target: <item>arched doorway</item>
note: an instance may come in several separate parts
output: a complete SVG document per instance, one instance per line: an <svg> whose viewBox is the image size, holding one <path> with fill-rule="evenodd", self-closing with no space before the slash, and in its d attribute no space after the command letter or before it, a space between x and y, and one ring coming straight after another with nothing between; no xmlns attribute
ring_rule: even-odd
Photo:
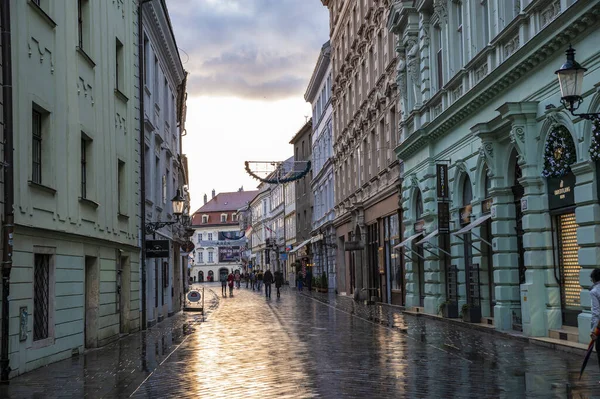
<svg viewBox="0 0 600 399"><path fill-rule="evenodd" d="M199 271L198 274L198 282L204 282L204 273L203 271Z"/></svg>
<svg viewBox="0 0 600 399"><path fill-rule="evenodd" d="M209 270L208 273L208 281L210 282L214 282L214 272L211 270Z"/></svg>
<svg viewBox="0 0 600 399"><path fill-rule="evenodd" d="M219 282L220 280L221 282L223 274L224 275L226 279L229 273L229 272L227 268L220 268L219 271Z"/></svg>
<svg viewBox="0 0 600 399"><path fill-rule="evenodd" d="M494 317L494 307L496 303L495 299L494 278L493 253L493 249L491 244L493 239L491 226L492 224L491 218L488 218L482 225L480 233L483 240L485 240L481 247L482 249L482 262L484 262L487 273L487 277L489 305L489 313L490 317ZM482 202L482 215L490 215L493 201L490 191L491 191L491 180L488 175L488 169L487 166L484 170L484 199Z"/></svg>

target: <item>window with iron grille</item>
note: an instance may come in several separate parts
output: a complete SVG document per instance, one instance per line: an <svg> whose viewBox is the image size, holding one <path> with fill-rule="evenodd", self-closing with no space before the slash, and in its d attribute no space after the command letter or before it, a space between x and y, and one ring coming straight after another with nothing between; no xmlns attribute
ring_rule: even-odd
<svg viewBox="0 0 600 399"><path fill-rule="evenodd" d="M34 254L34 310L33 314L34 318L33 328L34 332L33 340L35 341L48 338L49 334L49 305L50 265L50 255L46 254Z"/></svg>
<svg viewBox="0 0 600 399"><path fill-rule="evenodd" d="M42 184L42 114L34 109L32 112L32 181L38 184Z"/></svg>

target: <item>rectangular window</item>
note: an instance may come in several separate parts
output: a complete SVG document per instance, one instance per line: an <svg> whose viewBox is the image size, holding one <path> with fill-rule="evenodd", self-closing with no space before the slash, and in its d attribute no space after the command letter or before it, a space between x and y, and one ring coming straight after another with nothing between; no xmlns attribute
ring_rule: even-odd
<svg viewBox="0 0 600 399"><path fill-rule="evenodd" d="M50 254L34 254L34 285L33 334L33 340L36 341L45 339L49 337L49 329L50 273Z"/></svg>
<svg viewBox="0 0 600 399"><path fill-rule="evenodd" d="M461 3L455 3L455 7L457 31L457 41L458 49L457 56L458 58L457 63L458 69L462 68L463 64L464 55L463 54L463 30L462 11L462 7Z"/></svg>
<svg viewBox="0 0 600 399"><path fill-rule="evenodd" d="M213 263L214 261L214 253L212 252L208 252L208 263Z"/></svg>
<svg viewBox="0 0 600 399"><path fill-rule="evenodd" d="M198 241L202 241L203 239L203 235L204 234L200 233L198 235Z"/></svg>
<svg viewBox="0 0 600 399"><path fill-rule="evenodd" d="M159 205L161 200L161 184L160 163L160 158L156 156L155 160L154 179L154 186L155 204Z"/></svg>
<svg viewBox="0 0 600 399"><path fill-rule="evenodd" d="M118 160L118 179L117 183L118 189L118 212L121 214L126 214L125 209L126 205L125 196L125 162Z"/></svg>
<svg viewBox="0 0 600 399"><path fill-rule="evenodd" d="M115 62L115 88L122 92L124 88L124 79L125 75L124 70L124 58L123 60L124 54L123 45L117 38L116 40L115 49L116 53Z"/></svg>
<svg viewBox="0 0 600 399"><path fill-rule="evenodd" d="M89 13L90 11L89 0L77 0L78 14L78 45L80 49L84 50L89 52L90 48L89 28L89 20L90 22Z"/></svg>
<svg viewBox="0 0 600 399"><path fill-rule="evenodd" d="M162 188L162 204L165 205L166 205L167 199L167 179L165 174L163 174L162 177L162 184L161 182Z"/></svg>
<svg viewBox="0 0 600 399"><path fill-rule="evenodd" d="M87 198L87 172L88 174L87 166L87 162L88 142L83 137L81 140L81 198Z"/></svg>
<svg viewBox="0 0 600 399"><path fill-rule="evenodd" d="M203 256L203 252L199 252L199 263L203 263L204 261Z"/></svg>
<svg viewBox="0 0 600 399"><path fill-rule="evenodd" d="M32 110L32 182L39 184L42 184L42 114L36 110Z"/></svg>
<svg viewBox="0 0 600 399"><path fill-rule="evenodd" d="M489 24L488 1L486 0L482 0L481 3L481 18L483 22L482 27L483 42L480 50L484 48L489 42L490 41Z"/></svg>
<svg viewBox="0 0 600 399"><path fill-rule="evenodd" d="M390 110L390 134L392 142L390 146L395 147L400 142L398 136L399 135L397 126L396 125L396 112L395 107L391 107ZM394 148L390 148L390 152L392 149Z"/></svg>
<svg viewBox="0 0 600 399"><path fill-rule="evenodd" d="M221 222L224 223L227 221L227 215L221 215Z"/></svg>
<svg viewBox="0 0 600 399"><path fill-rule="evenodd" d="M149 68L149 64L150 48L149 41L148 37L144 34L144 46L143 51L144 49L143 60L144 82L147 85L150 72Z"/></svg>
<svg viewBox="0 0 600 399"><path fill-rule="evenodd" d="M164 113L164 117L166 122L168 123L169 113L169 109L168 98L169 100L168 91L168 83L166 77L164 80L163 89L163 93Z"/></svg>
<svg viewBox="0 0 600 399"><path fill-rule="evenodd" d="M204 224L208 223L209 217L208 215L203 215L202 218L202 223Z"/></svg>
<svg viewBox="0 0 600 399"><path fill-rule="evenodd" d="M159 66L158 59L155 55L154 60L154 87L153 89L154 103L158 105L159 101L158 102L159 96Z"/></svg>
<svg viewBox="0 0 600 399"><path fill-rule="evenodd" d="M213 239L213 235L212 233L208 233L208 241L212 241Z"/></svg>
<svg viewBox="0 0 600 399"><path fill-rule="evenodd" d="M442 34L441 27L437 24L434 28L436 36L437 53L436 55L437 83L438 83L437 87L438 91L442 89L443 85L443 49Z"/></svg>

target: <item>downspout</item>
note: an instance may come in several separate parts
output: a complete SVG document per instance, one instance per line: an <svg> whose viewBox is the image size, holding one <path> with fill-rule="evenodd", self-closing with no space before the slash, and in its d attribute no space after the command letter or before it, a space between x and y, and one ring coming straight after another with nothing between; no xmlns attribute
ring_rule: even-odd
<svg viewBox="0 0 600 399"><path fill-rule="evenodd" d="M144 76L145 72L144 67L144 39L142 21L143 21L142 12L142 5L149 0L140 0L138 4L138 55L139 95L140 103L139 107L140 133L140 182L141 186L140 191L140 216L141 248L141 308L142 312L141 319L141 330L147 329L146 292L146 256L145 251L146 241L145 224L146 226L145 209L145 201L146 197L145 186L145 130L144 125L145 121L144 98Z"/></svg>
<svg viewBox="0 0 600 399"><path fill-rule="evenodd" d="M13 164L13 114L12 91L12 67L11 44L10 5L10 1L0 1L1 26L2 66L4 131L4 208L4 223L2 230L3 249L2 262L2 309L0 355L0 382L8 383L10 371L9 358L9 311L10 277L12 262L14 215L13 211L14 197Z"/></svg>

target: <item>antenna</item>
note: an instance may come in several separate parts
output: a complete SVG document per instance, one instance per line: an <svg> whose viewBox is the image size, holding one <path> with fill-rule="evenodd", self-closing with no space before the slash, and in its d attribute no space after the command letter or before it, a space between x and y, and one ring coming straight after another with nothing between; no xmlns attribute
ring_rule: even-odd
<svg viewBox="0 0 600 399"><path fill-rule="evenodd" d="M305 123L307 123L309 116L307 115L303 116L305 117Z"/></svg>

